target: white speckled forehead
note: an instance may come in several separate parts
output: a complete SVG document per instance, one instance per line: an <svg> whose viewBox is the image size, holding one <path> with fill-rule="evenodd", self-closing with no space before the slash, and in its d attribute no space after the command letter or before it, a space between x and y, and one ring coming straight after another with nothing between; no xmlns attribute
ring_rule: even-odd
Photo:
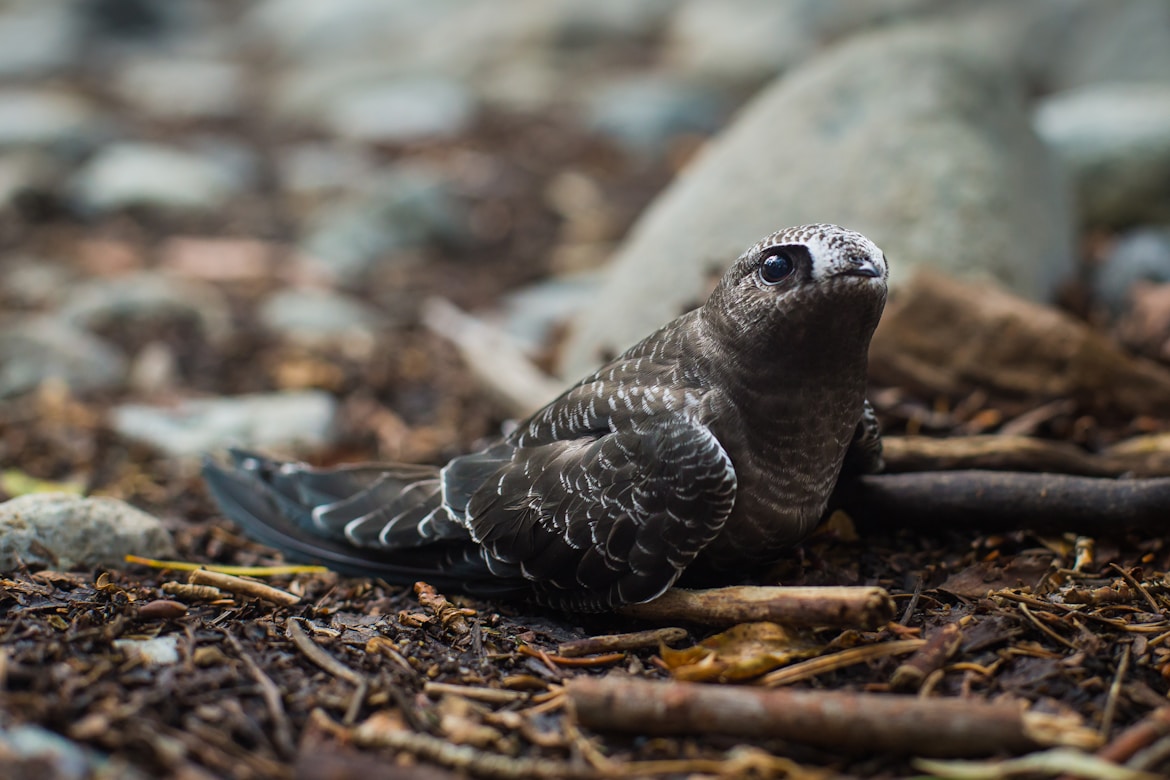
<svg viewBox="0 0 1170 780"><path fill-rule="evenodd" d="M749 251L748 255L754 255L770 247L795 244L800 244L808 247L812 260L812 279L819 280L837 274L850 264L850 258L861 256L868 258L881 269L883 279L889 274L883 253L872 241L860 233L833 224L811 224L782 229L762 240Z"/></svg>

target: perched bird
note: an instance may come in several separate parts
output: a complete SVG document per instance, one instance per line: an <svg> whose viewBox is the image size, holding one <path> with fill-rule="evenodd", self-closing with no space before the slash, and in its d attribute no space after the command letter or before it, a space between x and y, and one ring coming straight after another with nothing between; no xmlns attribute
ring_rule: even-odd
<svg viewBox="0 0 1170 780"><path fill-rule="evenodd" d="M843 467L867 472L881 466L876 422L865 398L868 346L886 300L887 263L881 251L866 236L823 223L780 230L749 249L730 267L704 305L674 320L578 383L492 445L439 467L367 464L321 469L233 451L233 469L207 461L204 478L224 512L254 537L302 560L321 562L337 570L409 584L417 579L479 595L524 596L550 606L591 612L656 598L684 575L686 582L734 581L769 564L779 550L801 540L820 520Z"/></svg>

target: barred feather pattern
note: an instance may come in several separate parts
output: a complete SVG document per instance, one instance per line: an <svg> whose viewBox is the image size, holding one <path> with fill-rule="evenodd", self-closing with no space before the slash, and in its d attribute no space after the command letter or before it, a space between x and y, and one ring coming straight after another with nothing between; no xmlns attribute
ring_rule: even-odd
<svg viewBox="0 0 1170 780"><path fill-rule="evenodd" d="M416 578L475 593L525 596L550 606L590 612L655 598L684 576L729 581L768 564L782 547L798 541L818 522L845 461L863 471L880 467L880 442L865 394L866 351L885 299L886 263L879 249L858 233L826 224L779 231L750 249L733 264L705 305L665 326L573 387L494 444L436 468L373 464L321 469L236 452L232 469L207 461L206 480L225 512L255 536L297 557L321 560L342 571L377 575L403 582Z"/></svg>

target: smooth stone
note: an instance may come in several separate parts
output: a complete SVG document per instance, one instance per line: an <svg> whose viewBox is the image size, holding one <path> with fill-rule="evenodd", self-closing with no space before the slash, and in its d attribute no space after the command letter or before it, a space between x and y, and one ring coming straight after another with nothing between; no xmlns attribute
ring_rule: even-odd
<svg viewBox="0 0 1170 780"><path fill-rule="evenodd" d="M310 449L324 447L332 441L332 430L338 402L324 391L308 390L203 399L190 399L166 407L124 403L111 411L111 425L119 435L154 446L166 454L179 457L197 455L230 445L265 448L300 447Z"/></svg>
<svg viewBox="0 0 1170 780"><path fill-rule="evenodd" d="M4 756L6 769L13 778L43 778L47 780L107 780L112 777L121 780L146 780L147 776L120 758L113 759L39 726L28 724L20 724L0 728L0 755Z"/></svg>
<svg viewBox="0 0 1170 780"><path fill-rule="evenodd" d="M146 328L159 321L190 321L198 323L200 333L212 343L224 343L234 331L229 303L223 293L212 284L151 271L111 278L95 278L76 284L59 307L59 316L66 321L87 329L97 329L113 323L137 323Z"/></svg>
<svg viewBox="0 0 1170 780"><path fill-rule="evenodd" d="M356 284L371 271L377 262L397 251L416 249L433 244L456 244L465 240L467 231L466 207L455 198L449 180L440 172L414 165L402 165L383 174L364 191L339 204L330 206L314 219L300 247L314 264L344 284Z"/></svg>
<svg viewBox="0 0 1170 780"><path fill-rule="evenodd" d="M71 65L77 55L77 26L67 3L35 1L9 3L0 16L0 78L19 78L46 77L59 73Z"/></svg>
<svg viewBox="0 0 1170 780"><path fill-rule="evenodd" d="M1059 26L1059 45L1052 48L1047 84L1050 89L1062 89L1108 83L1137 81L1170 84L1170 4L1162 0L1111 0L1105 4L1092 0L1061 0L1041 5ZM1021 13L1036 3L1012 3L1021 7Z"/></svg>
<svg viewBox="0 0 1170 780"><path fill-rule="evenodd" d="M244 73L240 67L228 62L191 59L140 58L125 64L115 79L115 89L122 99L147 116L170 120L221 119L238 115L245 105Z"/></svg>
<svg viewBox="0 0 1170 780"><path fill-rule="evenodd" d="M178 642L179 634L170 634L146 639L114 639L113 646L124 653L127 657L139 660L148 667L169 666L179 663L181 659Z"/></svg>
<svg viewBox="0 0 1170 780"><path fill-rule="evenodd" d="M1056 94L1045 99L1036 109L1035 122L1038 133L1055 151L1069 171L1076 188L1082 221L1087 225L1116 227L1170 221L1170 85L1132 83L1099 85Z"/></svg>
<svg viewBox="0 0 1170 780"><path fill-rule="evenodd" d="M270 295L258 307L257 316L262 325L271 332L302 343L316 343L359 338L372 343L381 317L375 309L352 297L328 289L285 289Z"/></svg>
<svg viewBox="0 0 1170 780"><path fill-rule="evenodd" d="M0 330L0 398L18 395L35 389L47 380L60 380L73 391L80 393L112 389L122 386L127 368L127 358L118 348L90 333L61 320L46 316L7 322Z"/></svg>
<svg viewBox="0 0 1170 780"><path fill-rule="evenodd" d="M120 500L107 497L84 497L63 493L32 493L0 504L0 571L12 571L22 562L31 566L64 570L123 565L125 556L131 554L154 558L166 558L174 555L174 545L170 534L158 519Z"/></svg>
<svg viewBox="0 0 1170 780"><path fill-rule="evenodd" d="M94 133L96 125L93 112L89 105L79 97L68 92L9 87L0 89L0 147L79 145Z"/></svg>
<svg viewBox="0 0 1170 780"><path fill-rule="evenodd" d="M283 191L304 195L314 195L335 191L341 191L368 186L377 169L374 159L362 150L348 144L308 143L282 150L277 156L277 167Z"/></svg>
<svg viewBox="0 0 1170 780"><path fill-rule="evenodd" d="M585 102L585 122L592 129L613 139L635 154L659 155L666 151L672 138L684 134L708 135L718 128L727 111L727 105L714 90L661 75L609 80Z"/></svg>
<svg viewBox="0 0 1170 780"><path fill-rule="evenodd" d="M649 207L616 253L598 302L576 317L561 359L565 378L590 372L607 355L615 355L703 299L713 276L762 237L788 225L834 222L864 232L886 251L891 263L891 283L896 288L920 265L963 276L992 276L1027 298L1048 299L1073 267L1072 211L1060 166L1036 136L1013 77L951 27L920 25L856 37L779 79L760 94Z"/></svg>
<svg viewBox="0 0 1170 780"><path fill-rule="evenodd" d="M179 212L209 212L225 207L228 201L241 190L244 183L237 172L206 156L159 144L131 142L119 142L103 148L70 181L71 194L79 209L89 213L107 213L130 207L150 207Z"/></svg>
<svg viewBox="0 0 1170 780"><path fill-rule="evenodd" d="M340 137L361 142L400 143L429 138L451 137L463 131L473 119L477 111L476 101L470 92L456 81L438 77L400 78L387 83L365 86L344 92L331 101L324 119L326 126Z"/></svg>
<svg viewBox="0 0 1170 780"><path fill-rule="evenodd" d="M1139 229L1122 236L1113 247L1097 271L1093 281L1093 289L1096 299L1106 306L1115 317L1129 307L1131 290L1137 282L1170 283L1170 230Z"/></svg>

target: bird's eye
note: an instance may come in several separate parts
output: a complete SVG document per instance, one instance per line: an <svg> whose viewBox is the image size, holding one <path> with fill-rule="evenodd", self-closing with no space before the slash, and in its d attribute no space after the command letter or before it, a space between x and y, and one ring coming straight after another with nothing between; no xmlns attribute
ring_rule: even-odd
<svg viewBox="0 0 1170 780"><path fill-rule="evenodd" d="M759 268L759 274L761 281L768 285L774 285L779 284L789 277L795 269L796 265L792 257L783 251L766 257Z"/></svg>

